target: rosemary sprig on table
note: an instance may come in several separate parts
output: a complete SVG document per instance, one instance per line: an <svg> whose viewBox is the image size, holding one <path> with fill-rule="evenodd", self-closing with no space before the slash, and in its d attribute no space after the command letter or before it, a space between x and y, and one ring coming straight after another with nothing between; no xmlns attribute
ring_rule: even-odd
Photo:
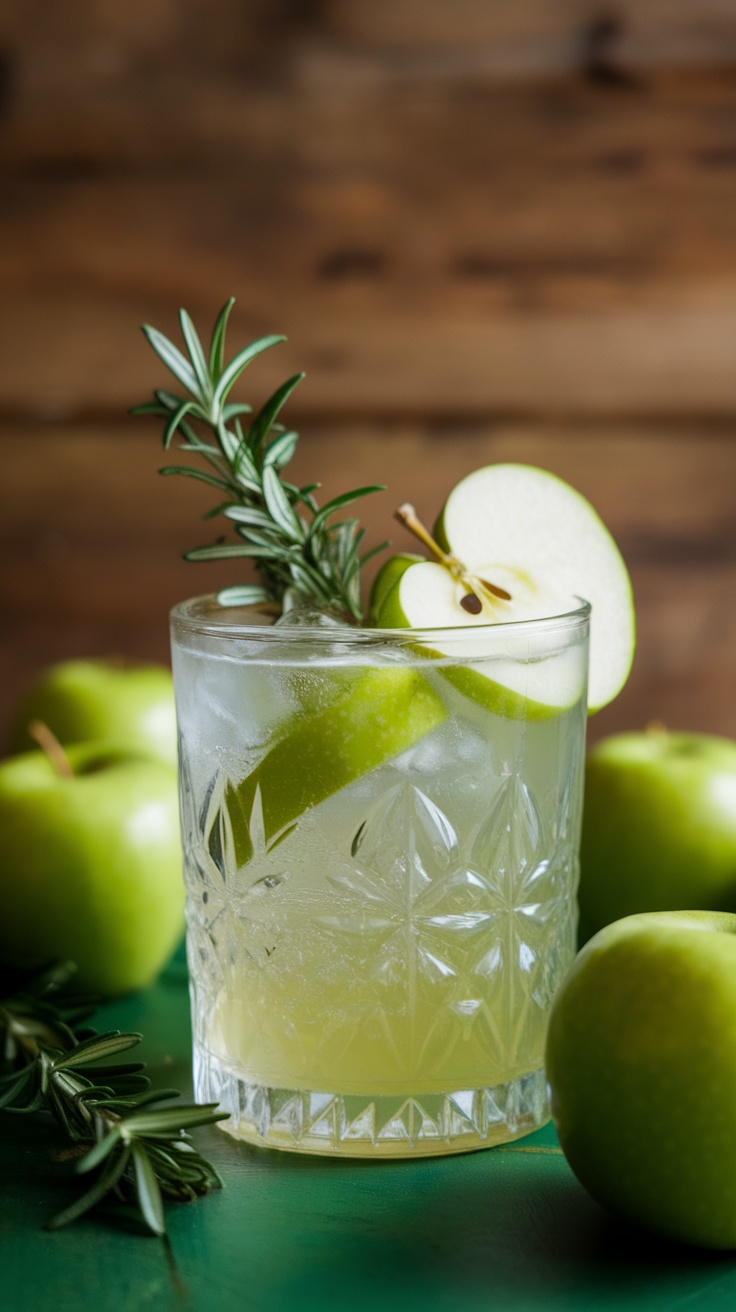
<svg viewBox="0 0 736 1312"><path fill-rule="evenodd" d="M355 518L329 523L337 511L371 492L384 490L381 485L364 487L337 496L320 509L314 495L320 484L299 487L283 479L281 472L294 455L298 434L277 422L283 406L304 376L301 372L286 380L254 415L251 405L228 402L230 391L247 366L261 353L286 339L270 335L254 341L225 364L225 333L234 298L230 298L217 317L207 355L187 311L180 310L180 320L187 356L159 331L145 324L143 330L149 344L185 390L185 396L156 388L154 401L135 407L132 413L156 415L164 419L164 446L167 450L177 432L184 439L178 449L202 457L208 470L188 465L166 466L159 472L195 478L217 489L222 498L203 518L222 516L231 521L239 541L227 542L224 538L184 553L190 562L250 556L261 576L261 584L227 588L217 594L222 605L244 605L271 600L286 610L301 600L338 608L356 621L361 621L360 568L387 543L359 556L364 533ZM252 415L245 428L244 416Z"/></svg>
<svg viewBox="0 0 736 1312"><path fill-rule="evenodd" d="M70 1224L104 1199L134 1205L144 1224L157 1235L165 1235L164 1199L189 1201L221 1185L215 1170L194 1148L187 1130L226 1117L214 1104L157 1108L153 1104L180 1096L176 1089L151 1090L149 1078L143 1074L144 1063L111 1060L140 1043L141 1034L114 1031L99 1033L85 1024L95 1009L88 1001L61 995L75 969L67 963L0 993L0 1110L12 1113L51 1113L76 1149L74 1171L92 1181L91 1186L46 1225L51 1230Z"/></svg>

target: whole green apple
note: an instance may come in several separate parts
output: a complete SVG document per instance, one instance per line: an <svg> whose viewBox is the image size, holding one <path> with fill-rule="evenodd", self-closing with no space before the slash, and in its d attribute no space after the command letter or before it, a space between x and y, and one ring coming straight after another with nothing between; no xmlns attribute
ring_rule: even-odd
<svg viewBox="0 0 736 1312"><path fill-rule="evenodd" d="M95 743L70 748L67 755L74 773L69 777L59 774L43 751L21 754L0 764L0 960L30 966L67 958L77 962L79 988L108 996L150 985L173 950L183 930L183 898L176 775L171 768L149 758L135 757L119 746Z"/></svg>
<svg viewBox="0 0 736 1312"><path fill-rule="evenodd" d="M579 897L582 929L587 935L620 917L639 912L696 907L736 912L736 742L713 736L655 730L617 735L600 742L589 755L586 774Z"/></svg>
<svg viewBox="0 0 736 1312"><path fill-rule="evenodd" d="M714 912L664 912L630 916L600 931L579 954L554 1002L548 1032L546 1062L554 1118L563 1152L582 1184L605 1206L668 1237L719 1250L736 1247L736 916Z"/></svg>
<svg viewBox="0 0 736 1312"><path fill-rule="evenodd" d="M20 711L11 743L12 751L27 751L33 746L27 727L32 720L40 720L48 726L62 744L103 740L128 745L175 766L177 758L177 737L173 685L170 671L159 665L127 665L113 661L95 660L75 660L59 663L49 668L31 689Z"/></svg>

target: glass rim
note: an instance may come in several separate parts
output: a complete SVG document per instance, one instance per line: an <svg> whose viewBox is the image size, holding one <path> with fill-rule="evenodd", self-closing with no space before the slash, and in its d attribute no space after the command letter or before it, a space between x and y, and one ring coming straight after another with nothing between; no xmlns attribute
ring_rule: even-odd
<svg viewBox="0 0 736 1312"><path fill-rule="evenodd" d="M470 624L424 628L405 627L397 628L354 627L347 625L337 633L332 627L291 626L259 623L253 624L214 619L195 613L195 609L206 604L218 605L215 593L192 597L176 604L170 611L171 624L180 625L189 633L232 641L263 641L290 644L297 642L354 645L380 645L435 640L463 642L504 633L539 635L560 631L574 631L588 622L592 608L591 603L580 597L570 598L577 604L570 609L536 619L513 620L484 624ZM223 615L247 608L220 606ZM273 604L256 602L250 609Z"/></svg>

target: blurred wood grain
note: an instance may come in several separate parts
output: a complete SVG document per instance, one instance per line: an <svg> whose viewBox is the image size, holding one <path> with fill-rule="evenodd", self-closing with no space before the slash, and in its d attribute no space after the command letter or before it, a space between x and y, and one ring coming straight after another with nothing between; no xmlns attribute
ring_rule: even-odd
<svg viewBox="0 0 736 1312"><path fill-rule="evenodd" d="M241 577L238 569L184 565L179 554L213 529L196 523L204 504L196 485L157 481L158 439L153 427L125 420L125 410L164 380L137 327L147 320L174 335L180 303L205 327L227 295L235 293L232 347L261 332L286 331L290 341L260 361L250 389L256 400L297 368L309 374L290 404L290 418L305 427L296 473L323 477L325 495L376 478L391 486L362 512L375 540L388 535L392 506L410 495L430 519L453 484L468 470L494 459L523 459L553 469L589 495L619 539L633 572L640 618L639 655L622 698L590 723L592 735L652 719L736 735L736 367L736 11L731 0L616 0L389 0L56 0L9 0L0 20L0 727L32 673L61 656L110 653L167 658L166 609L181 597Z"/></svg>
<svg viewBox="0 0 736 1312"><path fill-rule="evenodd" d="M370 0L328 0L323 9L329 29L357 46L425 55L429 49L447 54L472 48L493 63L497 76L536 76L542 71L576 69L591 48L604 46L610 63L624 67L700 62L718 63L736 55L736 12L729 0L621 0L607 8L594 0L452 0Z"/></svg>
<svg viewBox="0 0 736 1312"><path fill-rule="evenodd" d="M546 43L550 16L578 24L578 62L560 74L507 80L485 71L428 58L413 65L374 50L373 5L328 5L306 30L282 21L282 43L258 44L264 21L238 25L224 0L215 6L241 57L194 44L205 22L180 29L163 0L141 21L100 4L64 2L76 22L41 35L21 25L13 50L0 152L4 197L0 217L0 406L19 414L65 416L123 410L155 376L135 325L149 319L172 331L178 303L208 322L229 292L240 298L235 328L240 337L277 328L291 337L283 359L263 365L271 382L282 367L310 370L298 405L309 414L732 414L736 408L736 88L731 11L714 9L703 28L720 39L724 63L673 68L664 60L627 78L604 75L605 40L591 65L580 35L596 12L591 6L452 6L456 26L513 15ZM420 2L395 4L394 31L403 13L407 34ZM678 21L696 23L694 7L677 6ZM451 10L431 2L426 20Z"/></svg>

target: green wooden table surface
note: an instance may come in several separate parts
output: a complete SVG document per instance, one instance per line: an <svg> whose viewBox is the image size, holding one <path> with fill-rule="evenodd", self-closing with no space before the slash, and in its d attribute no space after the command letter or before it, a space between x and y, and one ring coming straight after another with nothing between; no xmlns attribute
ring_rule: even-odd
<svg viewBox="0 0 736 1312"><path fill-rule="evenodd" d="M689 1312L718 1312L736 1307L736 1258L665 1244L607 1217L577 1185L549 1127L509 1147L442 1159L374 1164L297 1156L238 1144L214 1127L199 1132L198 1141L223 1176L224 1190L192 1204L168 1208L170 1251L156 1238L115 1230L102 1219L86 1219L68 1230L46 1234L42 1223L69 1198L67 1166L51 1159L60 1142L53 1128L6 1115L0 1119L2 1194L0 1217L0 1307L3 1312L195 1312L323 1312L345 1308L352 1312L459 1312L596 1309L685 1309ZM154 989L103 1009L97 1025L143 1030L150 1071L163 1084L189 1086L189 1027L185 967L177 959Z"/></svg>

